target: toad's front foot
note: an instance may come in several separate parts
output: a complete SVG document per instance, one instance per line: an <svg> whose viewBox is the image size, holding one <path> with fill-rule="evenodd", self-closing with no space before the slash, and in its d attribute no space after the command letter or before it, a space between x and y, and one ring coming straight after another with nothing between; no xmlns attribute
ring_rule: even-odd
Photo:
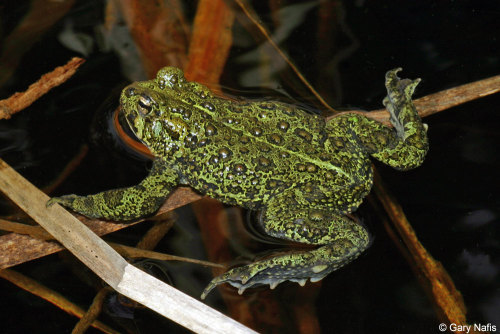
<svg viewBox="0 0 500 334"><path fill-rule="evenodd" d="M259 261L245 266L233 268L222 275L217 277L212 280L202 293L201 298L204 299L213 288L222 283L228 283L237 288L240 295L247 289L254 286L268 284L272 290L279 284L285 281L290 281L298 283L302 286L306 283L309 278L311 282L316 282L322 279L331 272L341 267L356 258L366 247L352 247L352 243L347 247L343 247L342 243L334 245L327 245L308 252L300 252L282 255Z"/></svg>
<svg viewBox="0 0 500 334"><path fill-rule="evenodd" d="M69 194L71 195L66 195L59 197L54 197L47 201L46 206L47 207L49 207L56 203L60 204L64 206L70 206L78 196L73 194Z"/></svg>
<svg viewBox="0 0 500 334"><path fill-rule="evenodd" d="M107 217L105 213L106 206L102 198L102 193L99 194L86 196L81 196L73 194L65 195L58 197L53 197L46 203L46 207L49 207L56 203L57 203L73 211L92 219L97 218Z"/></svg>
<svg viewBox="0 0 500 334"><path fill-rule="evenodd" d="M63 206L71 209L75 211L80 212L78 209L82 206L82 202L84 201L84 197L73 194L68 194L70 195L65 195L58 197L54 197L47 201L46 206L47 207L49 207L56 203L57 203Z"/></svg>

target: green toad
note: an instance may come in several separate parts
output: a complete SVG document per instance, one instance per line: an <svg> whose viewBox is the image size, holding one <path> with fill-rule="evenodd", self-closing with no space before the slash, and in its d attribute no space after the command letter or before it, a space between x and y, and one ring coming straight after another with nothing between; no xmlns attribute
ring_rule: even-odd
<svg viewBox="0 0 500 334"><path fill-rule="evenodd" d="M419 80L399 79L396 74L400 69L391 70L386 75L387 96L383 102L391 116L393 129L359 114L343 114L327 122L322 117L311 114L293 105L271 101L233 101L214 96L205 86L185 80L182 70L171 67L160 69L155 80L133 83L123 90L120 101L123 112L131 129L156 157L149 175L138 185L126 188L111 190L88 196L68 195L51 199L50 204L56 202L89 217L125 221L152 215L177 185L189 185L197 191L224 202L259 211L258 223L267 234L274 237L318 246L312 250L282 254L232 269L212 281L201 295L203 299L217 284L228 283L238 288L241 294L246 288L259 284L269 284L271 288L286 280L297 282L302 285L309 279L314 282L351 261L366 249L370 242L367 230L347 215L356 210L372 186L372 170L370 156L400 170L415 168L422 163L428 149L426 126L422 123L412 102L411 97Z"/></svg>

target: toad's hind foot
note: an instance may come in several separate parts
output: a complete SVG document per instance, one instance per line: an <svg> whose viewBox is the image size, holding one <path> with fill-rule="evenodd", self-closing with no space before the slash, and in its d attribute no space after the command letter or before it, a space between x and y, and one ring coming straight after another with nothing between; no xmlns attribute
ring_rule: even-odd
<svg viewBox="0 0 500 334"><path fill-rule="evenodd" d="M201 298L205 299L209 292L218 285L224 283L228 283L238 289L238 293L241 294L248 288L260 285L269 285L272 290L279 284L285 281L292 281L304 286L308 279L312 282L316 282L322 279L330 273L355 259L368 245L368 243L360 247L355 246L347 240L343 242L339 240L336 244L327 245L311 251L305 252L286 254L259 261L245 266L233 268L222 275L217 277L212 280L202 293Z"/></svg>
<svg viewBox="0 0 500 334"><path fill-rule="evenodd" d="M405 132L404 123L410 120L407 117L416 113L413 106L412 100L412 96L421 79L418 78L414 80L406 79L400 79L396 74L402 70L402 68L397 68L386 72L385 83L387 91L387 95L383 102L390 114L390 120L400 136L403 137Z"/></svg>

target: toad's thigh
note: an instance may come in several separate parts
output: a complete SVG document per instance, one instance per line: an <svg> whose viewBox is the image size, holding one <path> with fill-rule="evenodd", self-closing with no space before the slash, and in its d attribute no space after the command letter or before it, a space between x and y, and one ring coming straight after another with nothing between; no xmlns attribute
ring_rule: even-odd
<svg viewBox="0 0 500 334"><path fill-rule="evenodd" d="M369 235L365 228L357 222L347 216L340 214L329 208L301 204L294 199L293 194L285 192L271 198L267 203L266 207L262 210L259 216L259 223L263 229L268 235L279 238L303 243L321 245L329 244L341 240L346 240L357 246L364 247L369 243Z"/></svg>

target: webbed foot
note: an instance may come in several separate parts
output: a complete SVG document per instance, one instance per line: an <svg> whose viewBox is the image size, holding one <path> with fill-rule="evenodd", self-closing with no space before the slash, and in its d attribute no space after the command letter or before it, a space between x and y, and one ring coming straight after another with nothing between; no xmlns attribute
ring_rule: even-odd
<svg viewBox="0 0 500 334"><path fill-rule="evenodd" d="M205 289L200 297L203 299L218 285L223 283L227 283L237 288L240 295L248 288L260 285L269 285L270 289L274 289L279 284L285 281L290 281L299 283L303 287L309 278L310 278L312 283L320 280L327 275L330 271L311 277L303 277L298 278L277 272L271 268L267 268L257 269L260 267L257 263L250 265L234 268L225 273L224 274L214 278ZM327 265L323 268L326 269Z"/></svg>
<svg viewBox="0 0 500 334"><path fill-rule="evenodd" d="M406 113L412 114L417 112L413 110L406 110L409 108L413 108L412 97L416 87L422 79L418 78L414 80L406 79L400 79L396 74L402 70L402 68L397 68L386 72L385 83L387 91L387 95L384 99L383 102L390 114L390 120L400 136L400 137L404 137L405 128L404 127Z"/></svg>
<svg viewBox="0 0 500 334"><path fill-rule="evenodd" d="M342 247L345 245L327 245L308 252L304 252L287 254L274 257L244 266L234 268L219 276L213 279L205 289L200 298L204 299L213 288L222 283L227 283L237 288L240 295L248 288L259 285L269 285L272 290L279 284L285 281L289 281L298 283L303 287L308 279L312 282L318 282L330 273L356 258L364 249L355 247Z"/></svg>

